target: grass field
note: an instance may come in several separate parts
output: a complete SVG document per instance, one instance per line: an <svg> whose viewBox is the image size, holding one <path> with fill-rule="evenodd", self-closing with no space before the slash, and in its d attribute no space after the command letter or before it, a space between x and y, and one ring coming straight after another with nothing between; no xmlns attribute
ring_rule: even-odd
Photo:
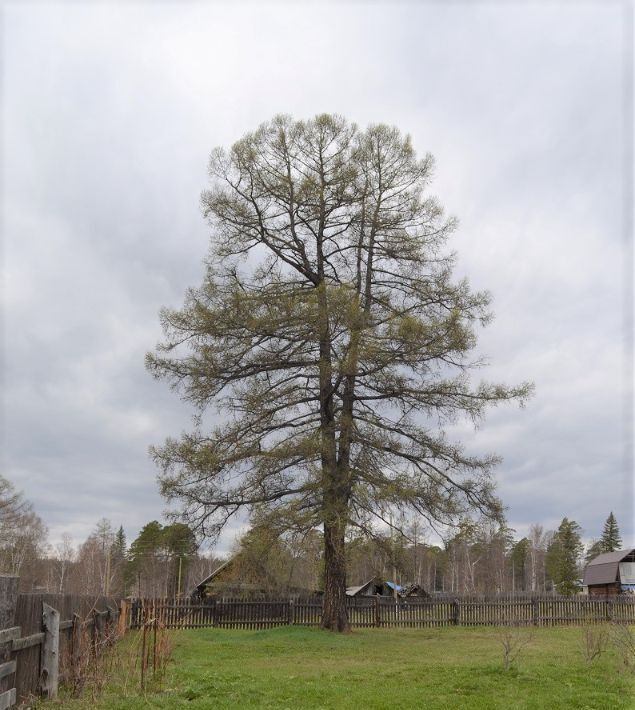
<svg viewBox="0 0 635 710"><path fill-rule="evenodd" d="M283 627L264 631L239 631L216 629L173 632L173 654L160 688L155 687L142 696L130 672L126 688L116 681L109 683L98 700L62 701L61 707L130 710L141 708L347 708L359 710L418 708L434 709L557 708L601 709L635 708L635 676L623 668L620 657L610 648L591 664L584 659L581 628L537 628L514 668L504 670L501 632L493 628L444 628L432 630L359 630L347 635L337 635L310 628ZM119 646L123 648L137 642L130 636Z"/></svg>

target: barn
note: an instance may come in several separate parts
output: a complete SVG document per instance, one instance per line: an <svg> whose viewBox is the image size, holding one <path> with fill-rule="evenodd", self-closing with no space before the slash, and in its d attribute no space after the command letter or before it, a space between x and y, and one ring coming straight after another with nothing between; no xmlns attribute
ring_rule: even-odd
<svg viewBox="0 0 635 710"><path fill-rule="evenodd" d="M630 549L600 554L589 562L585 570L583 583L588 589L588 595L596 597L608 597L626 593L635 593L635 549Z"/></svg>

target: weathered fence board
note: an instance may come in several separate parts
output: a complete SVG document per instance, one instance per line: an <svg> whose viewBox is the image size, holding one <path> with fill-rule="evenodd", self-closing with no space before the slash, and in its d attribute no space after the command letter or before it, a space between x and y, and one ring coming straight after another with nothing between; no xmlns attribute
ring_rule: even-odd
<svg viewBox="0 0 635 710"><path fill-rule="evenodd" d="M0 664L0 678L3 678L14 673L16 669L16 661L11 661Z"/></svg>
<svg viewBox="0 0 635 710"><path fill-rule="evenodd" d="M0 710L7 710L16 704L16 690L17 689L13 688L0 694Z"/></svg>
<svg viewBox="0 0 635 710"><path fill-rule="evenodd" d="M21 632L21 627L16 626L1 630L0 631L0 643L8 642L18 638Z"/></svg>
<svg viewBox="0 0 635 710"><path fill-rule="evenodd" d="M12 642L12 651L21 651L36 646L40 646L43 642L45 638L45 632L40 632L25 637L17 638Z"/></svg>
<svg viewBox="0 0 635 710"><path fill-rule="evenodd" d="M42 619L43 626L45 630L45 637L42 644L41 655L40 670L41 682L40 686L42 695L50 699L57 698L59 678L59 637L60 615L58 611L44 602L43 606Z"/></svg>

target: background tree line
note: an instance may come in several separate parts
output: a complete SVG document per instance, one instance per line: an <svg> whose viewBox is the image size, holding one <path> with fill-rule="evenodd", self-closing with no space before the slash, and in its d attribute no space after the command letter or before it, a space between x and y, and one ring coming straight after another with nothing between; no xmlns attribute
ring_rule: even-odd
<svg viewBox="0 0 635 710"><path fill-rule="evenodd" d="M465 518L440 541L420 519L400 520L391 533L389 528L370 537L349 533L345 553L348 585L360 584L376 576L404 585L419 583L426 591L462 594L486 594L524 592L574 594L586 563L598 554L621 549L622 542L616 517L610 512L599 537L584 545L579 524L565 517L556 530L546 530L541 524L531 524L528 535L520 538L506 523L494 523L490 520ZM57 545L49 545L47 528L25 497L0 475L0 573L20 574L22 589L94 595L135 596L170 596L189 593L199 581L229 558L202 554L192 530L183 523L163 525L157 521L148 522L129 545L122 525L116 529L108 519L101 519L83 543L75 546L67 533ZM298 590L317 591L324 587L323 537L319 529L296 533L277 529L256 516L250 529L236 542L229 556L236 558L234 577L276 595Z"/></svg>
<svg viewBox="0 0 635 710"><path fill-rule="evenodd" d="M94 529L82 543L74 545L70 534L64 534L59 544L49 544L47 527L34 510L30 502L4 477L0 475L0 574L15 574L20 576L21 591L42 591L54 593L71 593L95 596L106 594L114 596L175 596L180 586L182 590L188 590L201 578L219 564L216 558L199 554L198 545L191 530L182 523L165 525L153 520L144 526L135 540L129 545L122 525L116 528L105 517L97 522Z"/></svg>

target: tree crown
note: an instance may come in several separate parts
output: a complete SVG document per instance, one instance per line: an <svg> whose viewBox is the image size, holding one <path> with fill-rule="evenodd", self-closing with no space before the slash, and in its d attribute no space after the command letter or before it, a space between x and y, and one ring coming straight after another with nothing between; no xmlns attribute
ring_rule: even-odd
<svg viewBox="0 0 635 710"><path fill-rule="evenodd" d="M167 380L202 411L195 430L151 450L161 470L162 494L180 505L186 520L213 535L242 507L267 512L289 527L309 528L326 522L368 530L387 508L411 507L433 525L450 523L474 508L494 517L502 511L490 476L497 456L471 457L445 435L444 426L462 415L478 422L487 407L509 400L525 401L532 386L471 385L469 372L485 363L471 355L476 343L475 327L490 322L489 294L471 290L466 280L452 281L453 255L445 251L446 240L457 224L426 191L434 168L431 154L418 160L410 140L395 128L379 124L361 130L338 115L321 115L304 122L280 115L235 143L229 151L215 149L210 160L211 187L202 194L203 211L212 229L212 244L203 285L188 292L183 309L161 311L165 340L146 360L151 373ZM209 406L222 415L208 430L204 424Z"/></svg>

